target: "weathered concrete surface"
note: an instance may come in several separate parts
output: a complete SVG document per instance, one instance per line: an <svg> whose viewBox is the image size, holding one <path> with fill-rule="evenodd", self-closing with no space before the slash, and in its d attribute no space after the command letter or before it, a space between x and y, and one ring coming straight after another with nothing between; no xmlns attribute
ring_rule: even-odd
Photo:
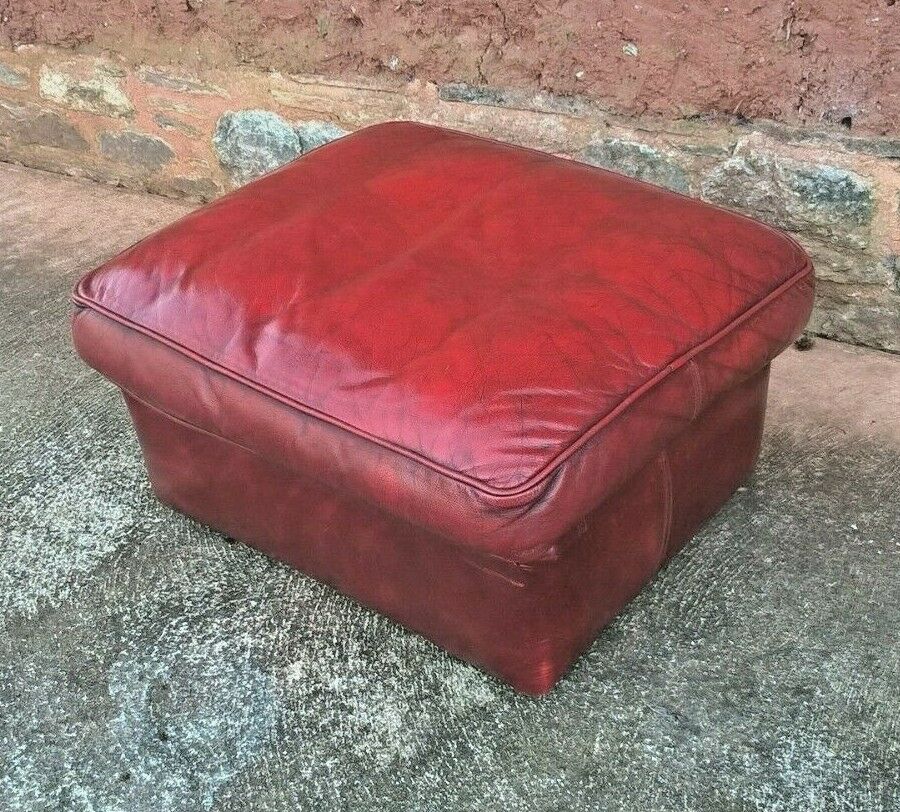
<svg viewBox="0 0 900 812"><path fill-rule="evenodd" d="M76 358L68 341L68 290L80 272L188 209L185 205L0 164L0 461L0 809L7 810L404 810L859 810L900 809L900 541L898 533L900 358L818 341L809 352L788 351L773 370L771 407L762 459L754 477L593 646L548 698L527 699L323 586L165 508L153 500L122 404L112 388Z"/></svg>

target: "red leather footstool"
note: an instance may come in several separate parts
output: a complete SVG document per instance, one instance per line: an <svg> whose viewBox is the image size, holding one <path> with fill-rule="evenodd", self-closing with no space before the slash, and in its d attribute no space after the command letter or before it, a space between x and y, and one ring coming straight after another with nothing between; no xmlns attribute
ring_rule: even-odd
<svg viewBox="0 0 900 812"><path fill-rule="evenodd" d="M75 291L74 338L81 356L121 388L134 421L155 491L162 501L343 591L528 693L545 693L605 626L749 474L759 451L770 360L799 334L811 310L814 277L808 257L792 239L750 219L604 170L469 135L408 122L372 126L324 147L200 209L136 245L83 278Z"/></svg>

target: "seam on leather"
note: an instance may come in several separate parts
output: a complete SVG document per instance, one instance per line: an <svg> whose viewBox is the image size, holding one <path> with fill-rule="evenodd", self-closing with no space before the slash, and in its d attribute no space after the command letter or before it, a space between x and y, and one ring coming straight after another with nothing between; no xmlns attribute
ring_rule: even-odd
<svg viewBox="0 0 900 812"><path fill-rule="evenodd" d="M628 408L636 400L738 327L798 283L812 274L812 263L807 259L801 269L706 339L685 352L634 389L612 409L589 426L570 444L558 452L523 481L508 487L494 487L483 481L450 468L415 451L365 431L245 376L154 330L138 323L104 306L84 293L81 285L90 275L83 278L76 287L72 297L75 304L87 307L116 322L163 344L209 368L303 413L333 425L359 437L391 450L498 501L514 500L515 505L525 503L529 494L538 489L558 467L588 442L591 438Z"/></svg>
<svg viewBox="0 0 900 812"><path fill-rule="evenodd" d="M334 485L306 472L296 470L286 462L273 458L220 433L205 428L174 414L136 394L126 387L116 384L123 395L163 418L186 429L233 447L252 456L264 464L280 470L292 477L304 476L312 478L329 488L335 489ZM421 523L389 511L381 504L354 493L353 497L412 527L417 528L444 540L459 550L470 554L473 550L499 562L527 573L534 569L529 564L494 553L489 552L457 540ZM486 572L497 575L517 586L525 586L497 572L484 567ZM470 560L468 563L478 566L475 562Z"/></svg>
<svg viewBox="0 0 900 812"><path fill-rule="evenodd" d="M490 576L497 578L517 589L523 589L526 585L524 581L517 580L509 575L475 561L462 554L461 560L483 573Z"/></svg>
<svg viewBox="0 0 900 812"><path fill-rule="evenodd" d="M705 396L704 387L700 371L695 359L692 359L688 366L691 377L694 399L694 404L691 416L692 422L700 414L703 408Z"/></svg>
<svg viewBox="0 0 900 812"><path fill-rule="evenodd" d="M673 499L673 486L672 471L668 451L664 449L658 457L661 474L661 480L663 496L663 521L658 562L657 566L661 566L666 559L669 549L674 508Z"/></svg>

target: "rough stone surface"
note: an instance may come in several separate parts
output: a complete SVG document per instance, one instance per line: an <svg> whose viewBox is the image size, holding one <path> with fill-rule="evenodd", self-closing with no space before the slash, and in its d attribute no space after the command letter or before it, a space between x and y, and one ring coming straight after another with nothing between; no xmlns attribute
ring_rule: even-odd
<svg viewBox="0 0 900 812"><path fill-rule="evenodd" d="M893 279L893 255L880 255L874 251L856 251L831 244L827 242L806 236L798 235L812 258L815 266L817 278L825 280L849 284L863 284L878 285L882 290L891 286Z"/></svg>
<svg viewBox="0 0 900 812"><path fill-rule="evenodd" d="M630 176L686 194L690 189L687 173L674 157L663 153L644 143L613 138L593 140L584 151L582 157L588 163L623 173Z"/></svg>
<svg viewBox="0 0 900 812"><path fill-rule="evenodd" d="M871 179L837 166L802 161L758 149L744 149L740 144L735 155L718 164L701 182L701 192L706 199L741 210L794 233L812 257L820 283L811 329L821 335L896 351L900 343L900 302L895 294L895 261L889 245L873 239L873 225L876 212L876 191Z"/></svg>
<svg viewBox="0 0 900 812"><path fill-rule="evenodd" d="M170 146L160 138L142 133L127 131L114 133L108 132L102 133L100 137L100 150L102 154L111 159L118 162L145 169L151 172L158 170L174 158L175 154Z"/></svg>
<svg viewBox="0 0 900 812"><path fill-rule="evenodd" d="M702 190L705 197L714 202L749 211L775 225L792 231L808 233L854 249L865 249L868 244L868 228L874 212L873 190L869 181L853 172L833 166L803 162L765 152L752 150L744 154L738 154L717 166L703 181Z"/></svg>
<svg viewBox="0 0 900 812"><path fill-rule="evenodd" d="M120 86L122 71L117 67L98 59L86 61L62 62L51 67L46 65L40 69L39 89L42 97L73 109L113 117L128 117L134 114L133 104Z"/></svg>
<svg viewBox="0 0 900 812"><path fill-rule="evenodd" d="M27 87L28 83L28 78L26 74L20 70L0 63L0 85L16 89L21 89Z"/></svg>
<svg viewBox="0 0 900 812"><path fill-rule="evenodd" d="M208 178L194 178L190 177L176 176L170 182L174 190L180 195L192 199L204 201L209 201L222 193L222 188L213 181Z"/></svg>
<svg viewBox="0 0 900 812"><path fill-rule="evenodd" d="M168 130L174 130L182 133L192 138L198 138L202 135L197 128L175 116L163 112L153 114L153 119L156 124L163 129Z"/></svg>
<svg viewBox="0 0 900 812"><path fill-rule="evenodd" d="M213 84L194 77L168 71L148 66L142 66L137 72L138 77L144 82L159 87L184 93L204 95L214 95L223 96L228 95L224 89Z"/></svg>
<svg viewBox="0 0 900 812"><path fill-rule="evenodd" d="M226 112L218 120L213 138L213 142L219 161L228 172L234 182L240 184L245 183L292 160L301 154L303 147L300 137L294 127L277 114L263 110L246 110L238 112Z"/></svg>
<svg viewBox="0 0 900 812"><path fill-rule="evenodd" d="M691 812L890 812L900 807L900 704L897 700L900 552L898 521L900 358L819 341L805 353L790 351L775 362L762 458L752 478L593 645L551 695L528 700L329 589L160 505L152 496L124 407L113 388L78 361L68 342L69 291L77 275L188 209L184 204L0 165L0 288L4 330L0 349L0 688L0 809L246 812L317 809L519 812L561 810Z"/></svg>
<svg viewBox="0 0 900 812"><path fill-rule="evenodd" d="M876 139L854 138L846 137L840 139L840 143L847 149L851 151L883 158L900 159L900 139L894 139L888 138Z"/></svg>
<svg viewBox="0 0 900 812"><path fill-rule="evenodd" d="M300 141L302 152L306 152L348 134L347 131L329 122L315 121L308 121L297 125L295 129Z"/></svg>
<svg viewBox="0 0 900 812"><path fill-rule="evenodd" d="M55 112L33 104L14 104L0 101L0 142L4 137L12 139L21 145L51 147L76 152L82 152L88 149L87 142L74 126Z"/></svg>
<svg viewBox="0 0 900 812"><path fill-rule="evenodd" d="M815 333L851 343L864 344L895 352L900 354L900 295L896 288L886 289L880 286L865 285L836 284L828 280L818 282L816 303L810 322L810 329Z"/></svg>
<svg viewBox="0 0 900 812"><path fill-rule="evenodd" d="M341 81L332 78L286 75L275 72L268 77L269 91L277 104L297 110L297 117L318 120L335 120L354 128L386 120L415 117L415 109L406 93L365 80Z"/></svg>
<svg viewBox="0 0 900 812"><path fill-rule="evenodd" d="M868 138L855 136L844 133L837 134L832 130L814 127L785 127L771 121L759 121L753 123L754 128L764 132L779 140L789 143L822 143L827 144L837 142L843 148L849 151L882 158L900 158L900 138Z"/></svg>
<svg viewBox="0 0 900 812"><path fill-rule="evenodd" d="M519 109L531 109L539 111L573 114L582 114L592 109L592 105L582 97L574 96L562 96L539 92L529 93L521 90L480 86L456 82L441 85L438 90L439 98L444 101L459 102L496 107Z"/></svg>
<svg viewBox="0 0 900 812"><path fill-rule="evenodd" d="M218 120L213 138L213 143L218 159L235 183L243 184L294 159L303 153L347 134L346 130L328 122L312 120L293 125L277 114L263 110L245 110L238 112L226 112Z"/></svg>

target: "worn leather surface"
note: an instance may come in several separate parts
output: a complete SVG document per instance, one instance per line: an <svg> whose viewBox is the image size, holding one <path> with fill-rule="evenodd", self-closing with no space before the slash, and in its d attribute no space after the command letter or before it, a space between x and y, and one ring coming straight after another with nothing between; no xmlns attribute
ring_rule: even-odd
<svg viewBox="0 0 900 812"><path fill-rule="evenodd" d="M812 304L813 272L804 252L785 235L737 215L596 168L450 131L403 122L372 127L328 145L149 237L84 278L76 289L75 341L84 358L132 393L196 427L236 441L273 462L287 461L454 542L510 560L531 561L559 556L559 540L578 519L614 493L719 396L760 370L798 334Z"/></svg>
<svg viewBox="0 0 900 812"><path fill-rule="evenodd" d="M547 693L596 635L737 487L755 464L762 430L768 375L768 366L715 400L691 425L605 501L582 517L559 542L559 558L529 563L506 561L476 550L460 549L440 536L303 471L292 471L232 442L178 421L130 395L126 396L156 494L166 503L326 582L426 636L453 653L504 679L522 692Z"/></svg>

